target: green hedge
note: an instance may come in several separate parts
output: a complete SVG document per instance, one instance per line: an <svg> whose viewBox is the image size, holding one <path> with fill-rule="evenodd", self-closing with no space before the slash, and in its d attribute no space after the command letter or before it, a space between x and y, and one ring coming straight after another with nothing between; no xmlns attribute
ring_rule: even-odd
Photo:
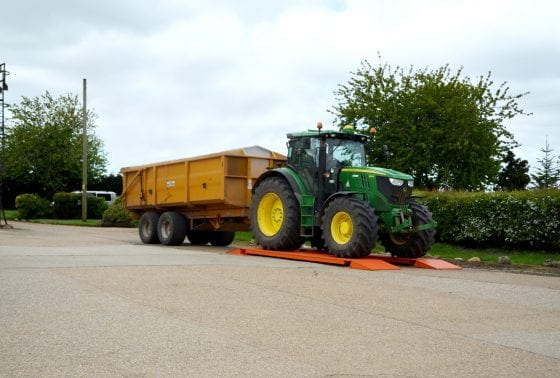
<svg viewBox="0 0 560 378"><path fill-rule="evenodd" d="M82 211L81 204L81 194L74 193L58 192L53 197L53 210L55 218L60 219L80 219ZM101 197L87 196L87 217L90 219L100 219L108 206L105 200Z"/></svg>
<svg viewBox="0 0 560 378"><path fill-rule="evenodd" d="M440 193L421 193L419 200L428 206L438 224L436 236L440 241L474 246L539 249L560 251L560 190L540 190L536 191L481 193L444 192Z"/></svg>
<svg viewBox="0 0 560 378"><path fill-rule="evenodd" d="M80 195L73 193L60 192L54 194L53 199L53 211L55 218L62 219L76 219L80 218L81 214L81 206L79 205Z"/></svg>
<svg viewBox="0 0 560 378"><path fill-rule="evenodd" d="M87 196L87 215L88 219L101 219L104 213L108 207L107 203L104 198L92 196ZM80 203L80 210L81 208L81 202ZM81 194L79 199L81 200ZM81 215L81 209L80 212Z"/></svg>
<svg viewBox="0 0 560 378"><path fill-rule="evenodd" d="M16 197L16 208L19 218L24 219L49 218L53 217L57 219L79 219L81 216L81 194L67 193L62 192L54 194L52 204L47 200L35 194L22 194ZM108 206L105 200L101 197L87 196L87 217L90 219L101 219Z"/></svg>
<svg viewBox="0 0 560 378"><path fill-rule="evenodd" d="M35 194L26 193L17 196L15 200L15 207L18 212L19 218L24 219L33 219L50 217L52 213L49 201Z"/></svg>

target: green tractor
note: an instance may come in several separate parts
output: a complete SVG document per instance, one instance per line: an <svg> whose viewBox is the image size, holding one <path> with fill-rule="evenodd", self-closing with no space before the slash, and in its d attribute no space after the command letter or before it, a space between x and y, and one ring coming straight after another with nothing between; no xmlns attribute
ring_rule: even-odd
<svg viewBox="0 0 560 378"><path fill-rule="evenodd" d="M413 176L387 168L367 167L365 145L369 137L354 131L350 125L339 131L323 131L319 122L316 130L288 134L288 154L286 166L270 170L261 175L253 185L250 218L252 228L256 242L267 250L295 250L308 240L311 246L339 257L358 258L369 255L379 238L386 251L397 257L416 258L424 256L434 243L435 223L428 209L412 198Z"/></svg>

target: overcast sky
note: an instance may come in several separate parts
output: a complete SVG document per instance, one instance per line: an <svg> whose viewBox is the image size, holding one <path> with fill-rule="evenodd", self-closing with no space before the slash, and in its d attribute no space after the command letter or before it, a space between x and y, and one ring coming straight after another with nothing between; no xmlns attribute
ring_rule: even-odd
<svg viewBox="0 0 560 378"><path fill-rule="evenodd" d="M314 128L318 119L332 127L333 117L328 111L336 104L334 92L339 84L345 84L364 59L377 64L377 52L391 65L437 68L449 63L453 71L464 66L464 74L474 79L491 71L496 86L507 80L512 94L531 92L520 101L522 109L534 115L517 117L505 124L522 146L514 152L535 168L546 138L557 155L560 151L560 1L451 1L367 1L353 0L277 1L239 0L197 1L175 0L153 1L118 0L70 1L19 0L3 2L0 8L0 63L7 63L9 91L5 93L7 103L19 103L22 97L40 96L47 90L54 95L73 93L81 96L83 77L88 81L88 106L98 114L96 133L104 142L109 161L109 173L117 173L121 167L208 153L255 144L286 154L285 138L286 132Z"/></svg>

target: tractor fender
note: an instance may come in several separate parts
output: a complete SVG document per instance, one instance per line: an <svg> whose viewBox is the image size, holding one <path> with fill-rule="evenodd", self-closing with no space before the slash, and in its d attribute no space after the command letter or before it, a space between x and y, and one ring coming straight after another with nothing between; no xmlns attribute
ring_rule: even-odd
<svg viewBox="0 0 560 378"><path fill-rule="evenodd" d="M330 202L336 198L343 197L358 197L358 196L362 197L361 199L365 200L365 195L363 192L349 191L341 191L332 194L324 201L322 206L320 210L320 214L321 218L324 212L324 211L328 206Z"/></svg>
<svg viewBox="0 0 560 378"><path fill-rule="evenodd" d="M263 180L272 177L282 177L288 182L294 193L299 202L301 203L302 196L308 194L301 180L297 174L293 170L289 168L278 168L276 169L270 170L260 175L255 182L252 187L252 194L254 194L255 190Z"/></svg>

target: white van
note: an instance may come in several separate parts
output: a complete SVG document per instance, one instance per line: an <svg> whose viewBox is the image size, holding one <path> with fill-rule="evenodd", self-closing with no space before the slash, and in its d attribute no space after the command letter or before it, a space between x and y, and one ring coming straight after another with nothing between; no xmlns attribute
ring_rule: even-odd
<svg viewBox="0 0 560 378"><path fill-rule="evenodd" d="M109 191L87 191L87 195L90 196L100 197L104 199L108 205L111 205L115 200L117 196L115 192ZM81 194L83 192L79 191L74 191L73 193L77 194Z"/></svg>

